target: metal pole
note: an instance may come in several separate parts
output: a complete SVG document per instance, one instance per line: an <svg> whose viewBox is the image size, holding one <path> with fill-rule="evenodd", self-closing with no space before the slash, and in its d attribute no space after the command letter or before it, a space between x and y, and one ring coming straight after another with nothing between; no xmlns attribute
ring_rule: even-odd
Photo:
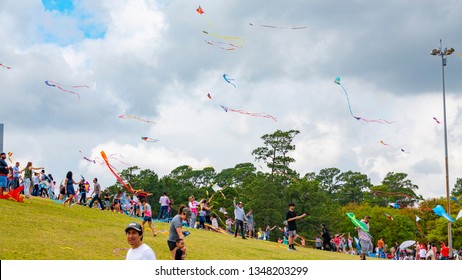
<svg viewBox="0 0 462 280"><path fill-rule="evenodd" d="M442 47L442 41L440 38L440 46L442 62L442 70L443 92L443 102L444 124L444 133L445 155L445 162L446 184L447 207L448 215L450 215L450 203L449 180L448 156L447 131L446 111L445 90L445 81L444 68L446 65L446 56L445 51ZM450 256L452 256L452 240L451 223L452 222L448 221L448 245L450 252Z"/></svg>
<svg viewBox="0 0 462 280"><path fill-rule="evenodd" d="M4 124L0 124L0 152L4 152L3 147L4 139L3 141L4 137Z"/></svg>

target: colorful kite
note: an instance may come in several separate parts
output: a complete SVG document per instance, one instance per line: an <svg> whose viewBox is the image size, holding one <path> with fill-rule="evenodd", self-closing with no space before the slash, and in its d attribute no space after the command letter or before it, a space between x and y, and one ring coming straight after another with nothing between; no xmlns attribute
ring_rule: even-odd
<svg viewBox="0 0 462 280"><path fill-rule="evenodd" d="M280 26L266 25L261 24L257 24L249 23L250 26L258 26L267 28L278 29L289 29L296 30L305 29L308 27L304 26L287 27Z"/></svg>
<svg viewBox="0 0 462 280"><path fill-rule="evenodd" d="M0 199L9 199L13 200L17 202L24 202L24 196L23 198L20 194L24 187L22 184L21 186L15 189L11 189L6 195L0 194Z"/></svg>
<svg viewBox="0 0 462 280"><path fill-rule="evenodd" d="M56 82L50 81L45 81L45 84L51 87L55 87L61 90L62 91L72 94L77 95L80 102L80 96L78 92L72 91L64 88L80 88L84 87L89 88L87 85L83 85L67 86L61 84Z"/></svg>
<svg viewBox="0 0 462 280"><path fill-rule="evenodd" d="M348 218L350 218L351 221L354 225L362 230L371 237L372 237L369 232L369 229L365 223L360 220L356 219L354 213L345 213Z"/></svg>
<svg viewBox="0 0 462 280"><path fill-rule="evenodd" d="M207 96L209 99L212 99L212 95L211 97L210 93L208 93Z"/></svg>
<svg viewBox="0 0 462 280"><path fill-rule="evenodd" d="M201 7L200 5L196 10L199 14L204 14L204 12L202 8Z"/></svg>
<svg viewBox="0 0 462 280"><path fill-rule="evenodd" d="M7 156L9 161L11 162L9 163L13 163L12 157L13 153L12 152L8 152Z"/></svg>
<svg viewBox="0 0 462 280"><path fill-rule="evenodd" d="M225 81L234 86L235 89L236 87L236 85L230 81L234 81L236 79L230 79L227 74L223 74L223 77Z"/></svg>
<svg viewBox="0 0 462 280"><path fill-rule="evenodd" d="M134 119L148 123L155 124L156 124L155 122L148 120L143 119L136 116L130 115L119 115L118 118L125 119Z"/></svg>
<svg viewBox="0 0 462 280"><path fill-rule="evenodd" d="M445 210L441 205L438 205L432 209L435 214L439 216L443 217L449 221L452 222L456 221L445 211Z"/></svg>
<svg viewBox="0 0 462 280"><path fill-rule="evenodd" d="M381 140L380 143L386 146L389 146L389 144L383 143L385 142Z"/></svg>
<svg viewBox="0 0 462 280"><path fill-rule="evenodd" d="M278 121L277 120L275 117L265 113L252 113L241 110L232 109L224 106L222 105L218 105L226 112L234 112L238 113L252 116L257 117L273 119L274 121Z"/></svg>
<svg viewBox="0 0 462 280"><path fill-rule="evenodd" d="M146 142L156 142L160 141L158 139L154 139L149 137L141 137L142 140Z"/></svg>
<svg viewBox="0 0 462 280"><path fill-rule="evenodd" d="M457 220L462 217L462 210L460 210L456 218L456 220Z"/></svg>
<svg viewBox="0 0 462 280"><path fill-rule="evenodd" d="M12 68L9 66L4 65L0 63L0 67L1 66L9 70Z"/></svg>
<svg viewBox="0 0 462 280"><path fill-rule="evenodd" d="M242 46L240 46L230 43L218 41L205 40L206 43L213 46L216 46L221 49L230 51L235 50L238 48L242 48ZM204 31L203 30L204 34L209 34Z"/></svg>
<svg viewBox="0 0 462 280"><path fill-rule="evenodd" d="M115 169L109 162L108 158L105 153L104 151L100 151L101 155L107 166L111 172L116 178L129 192L134 193L135 193L135 191L129 184L129 183L124 182L124 181L119 174L118 174L113 170Z"/></svg>
<svg viewBox="0 0 462 280"><path fill-rule="evenodd" d="M384 213L387 217L389 219L393 221L394 219L392 216L386 213Z"/></svg>
<svg viewBox="0 0 462 280"><path fill-rule="evenodd" d="M350 103L348 94L342 83L340 81L340 77L335 77L337 78L333 81L342 88L347 100L348 106L351 116L357 120L361 120L367 122L373 122L383 124L389 124L394 123L383 119L377 119L373 120L367 119L357 116L354 115L352 111Z"/></svg>
<svg viewBox="0 0 462 280"><path fill-rule="evenodd" d="M440 121L435 117L432 118L434 119L436 123L440 124Z"/></svg>

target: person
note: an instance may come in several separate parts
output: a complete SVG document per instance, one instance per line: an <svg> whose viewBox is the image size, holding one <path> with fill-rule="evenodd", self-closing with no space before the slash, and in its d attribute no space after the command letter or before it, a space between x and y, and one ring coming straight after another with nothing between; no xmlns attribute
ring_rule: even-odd
<svg viewBox="0 0 462 280"><path fill-rule="evenodd" d="M448 260L449 258L449 247L446 246L444 242L441 242L440 259L443 260Z"/></svg>
<svg viewBox="0 0 462 280"><path fill-rule="evenodd" d="M167 192L164 192L162 196L159 199L160 206L160 210L158 218L158 220L167 219L168 208L169 204L170 201L168 195L167 197Z"/></svg>
<svg viewBox="0 0 462 280"><path fill-rule="evenodd" d="M133 223L128 224L125 230L126 235L128 243L131 247L128 251L126 256L126 260L156 260L156 256L153 250L147 245L142 242L143 238L143 233L141 225L135 222L131 222Z"/></svg>
<svg viewBox="0 0 462 280"><path fill-rule="evenodd" d="M144 197L141 201L141 202L143 206L143 211L144 213L142 225L143 233L145 229L144 226L147 221L148 223L148 225L152 232L154 237L156 236L156 233L153 227L152 220L152 210L150 204L147 203L147 199L145 198Z"/></svg>
<svg viewBox="0 0 462 280"><path fill-rule="evenodd" d="M384 239L383 237L379 239L377 243L378 253L378 257L381 258L385 258L384 249L383 251L384 245L385 244L383 239Z"/></svg>
<svg viewBox="0 0 462 280"><path fill-rule="evenodd" d="M232 224L233 226L234 222L229 216L226 221L226 229L227 233L231 234L233 233L232 228Z"/></svg>
<svg viewBox="0 0 462 280"><path fill-rule="evenodd" d="M327 250L327 247L329 247L330 251L334 251L334 249L332 245L331 244L331 236L329 231L325 224L322 224L322 227L321 236L323 239L323 244L322 246L324 250Z"/></svg>
<svg viewBox="0 0 462 280"><path fill-rule="evenodd" d="M361 221L362 222L366 225L368 232L364 231L361 227L356 227L357 230L361 248L360 260L366 260L366 253L371 252L373 248L373 247L370 235L368 233L370 227L369 222L371 217L366 215Z"/></svg>
<svg viewBox="0 0 462 280"><path fill-rule="evenodd" d="M122 193L121 190L118 190L117 194L115 195L113 200L114 210L118 213L122 211L121 208Z"/></svg>
<svg viewBox="0 0 462 280"><path fill-rule="evenodd" d="M177 239L176 244L176 248L174 249L175 253L175 260L185 260L186 256L186 248L183 239Z"/></svg>
<svg viewBox="0 0 462 280"><path fill-rule="evenodd" d="M80 183L72 178L73 173L70 171L69 170L64 181L65 191L65 192L68 196L68 198L63 202L63 206L65 206L68 201L69 203L69 207L73 206L72 205L72 202L74 198L75 195L74 184L77 185Z"/></svg>
<svg viewBox="0 0 462 280"><path fill-rule="evenodd" d="M307 215L305 213L299 216L298 217L295 211L294 212L295 205L292 201L290 204L289 202L289 210L286 215L286 221L288 225L288 237L289 235L288 242L288 249L291 250L296 250L294 246L294 240L297 235L296 230L297 229L296 224L296 220L299 219L303 218Z"/></svg>
<svg viewBox="0 0 462 280"><path fill-rule="evenodd" d="M93 178L94 188L91 195L92 197L89 204L89 208L92 208L94 201L97 199L102 211L103 210L106 209L105 208L103 203L101 199L101 187L99 183L97 178ZM107 188L106 191L108 191Z"/></svg>
<svg viewBox="0 0 462 280"><path fill-rule="evenodd" d="M172 260L176 259L175 258L175 248L177 247L176 242L179 239L184 239L184 235L182 229L182 221L188 222L187 221L189 220L190 216L190 212L189 208L182 204L179 208L179 213L171 220L169 229L169 233L167 243L171 253Z"/></svg>
<svg viewBox="0 0 462 280"><path fill-rule="evenodd" d="M212 224L211 217L211 208L214 206L210 206L210 203L214 196L214 194L212 194L210 198L203 203L202 207L205 211L205 224L209 224L210 225Z"/></svg>
<svg viewBox="0 0 462 280"><path fill-rule="evenodd" d="M19 187L20 175L21 174L19 166L20 166L20 163L18 162L16 162L14 167L12 168L13 172L13 189L15 189Z"/></svg>
<svg viewBox="0 0 462 280"><path fill-rule="evenodd" d="M32 191L32 196L38 196L39 190L39 173L35 172L34 171L32 178L32 186L33 184Z"/></svg>
<svg viewBox="0 0 462 280"><path fill-rule="evenodd" d="M189 198L188 206L189 206L191 213L191 219L189 225L191 228L195 228L196 226L196 220L199 210L199 205L206 199L201 200L200 202L196 201L194 196L192 194Z"/></svg>
<svg viewBox="0 0 462 280"><path fill-rule="evenodd" d="M426 260L427 251L426 248L427 246L423 243L420 244L419 256L420 254L419 259L422 260Z"/></svg>
<svg viewBox="0 0 462 280"><path fill-rule="evenodd" d="M218 217L215 213L212 215L211 222L212 222L211 225L216 229L218 229L219 225L218 227Z"/></svg>
<svg viewBox="0 0 462 280"><path fill-rule="evenodd" d="M109 189L106 189L104 193L104 202L105 208L106 210L110 210L111 203L110 202L110 198L113 196L109 194Z"/></svg>
<svg viewBox="0 0 462 280"><path fill-rule="evenodd" d="M2 152L0 155L0 196L4 195L3 194L4 190L6 190L8 182L7 178L11 167L9 167L5 160L6 158L6 154Z"/></svg>
<svg viewBox="0 0 462 280"><path fill-rule="evenodd" d="M206 212L204 207L202 207L201 211L199 213L199 228L201 229L205 229L205 218Z"/></svg>
<svg viewBox="0 0 462 280"><path fill-rule="evenodd" d="M79 183L78 186L80 197L79 204L85 206L86 206L86 194L85 183L84 178L82 178Z"/></svg>
<svg viewBox="0 0 462 280"><path fill-rule="evenodd" d="M264 240L263 232L261 228L258 228L257 235L257 239L260 240Z"/></svg>
<svg viewBox="0 0 462 280"><path fill-rule="evenodd" d="M23 168L20 172L20 173L24 172L24 179L23 177L24 183L24 187L23 191L26 198L30 198L30 191L32 180L32 171L34 170L38 170L45 169L42 167L37 167L39 168L33 167L33 166L32 162L28 162L25 168Z"/></svg>
<svg viewBox="0 0 462 280"><path fill-rule="evenodd" d="M246 239L245 235L244 234L244 221L246 221L247 220L243 206L243 204L244 203L240 202L236 204L236 197L234 197L233 203L234 207L235 221L235 228L234 237L237 237L237 233L240 227L240 231L242 239Z"/></svg>
<svg viewBox="0 0 462 280"><path fill-rule="evenodd" d="M249 237L252 238L254 237L254 221L253 212L251 208L247 214L246 213L247 221L247 232Z"/></svg>
<svg viewBox="0 0 462 280"><path fill-rule="evenodd" d="M269 241L270 239L270 234L271 230L275 229L276 227L276 225L272 227L271 227L268 225L267 224L265 231L264 240Z"/></svg>
<svg viewBox="0 0 462 280"><path fill-rule="evenodd" d="M317 250L321 250L322 248L322 240L318 237L320 236L316 236L315 239L315 247Z"/></svg>

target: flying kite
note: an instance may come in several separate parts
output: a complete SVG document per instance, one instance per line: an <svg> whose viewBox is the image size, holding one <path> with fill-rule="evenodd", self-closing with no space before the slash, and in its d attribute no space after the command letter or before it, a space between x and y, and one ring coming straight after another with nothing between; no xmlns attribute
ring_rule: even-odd
<svg viewBox="0 0 462 280"><path fill-rule="evenodd" d="M454 222L454 220L445 210L441 205L438 205L432 209L435 214L439 216L443 217L449 221L452 222Z"/></svg>
<svg viewBox="0 0 462 280"><path fill-rule="evenodd" d="M9 70L12 68L9 66L4 65L0 63L0 67L1 66Z"/></svg>
<svg viewBox="0 0 462 280"><path fill-rule="evenodd" d="M230 81L234 81L236 79L230 79L227 74L223 74L223 77L225 81L234 86L235 89L236 87L236 85Z"/></svg>
<svg viewBox="0 0 462 280"><path fill-rule="evenodd" d="M11 162L9 163L13 163L12 157L13 153L12 152L8 152L7 156L9 161Z"/></svg>
<svg viewBox="0 0 462 280"><path fill-rule="evenodd" d="M200 5L196 10L199 14L204 14L204 12L202 8L201 7Z"/></svg>
<svg viewBox="0 0 462 280"><path fill-rule="evenodd" d="M388 205L392 207L392 208L399 209L400 207L398 203L388 203Z"/></svg>
<svg viewBox="0 0 462 280"><path fill-rule="evenodd" d="M278 29L289 29L296 30L305 29L308 27L304 26L287 27L279 26L267 25L261 24L257 24L249 23L250 26L258 26L267 28Z"/></svg>
<svg viewBox="0 0 462 280"><path fill-rule="evenodd" d="M148 120L143 119L136 116L130 115L119 115L118 118L125 119L134 119L148 123L155 124L156 124L155 122Z"/></svg>
<svg viewBox="0 0 462 280"><path fill-rule="evenodd" d="M383 141L381 139L380 143L386 146L389 146L389 144L387 144Z"/></svg>
<svg viewBox="0 0 462 280"><path fill-rule="evenodd" d="M436 123L440 124L440 121L435 117L433 117L433 121L434 119Z"/></svg>
<svg viewBox="0 0 462 280"><path fill-rule="evenodd" d="M160 141L158 139L154 139L149 137L141 137L142 140L146 142L156 142Z"/></svg>
<svg viewBox="0 0 462 280"><path fill-rule="evenodd" d="M61 90L62 91L72 94L77 95L80 102L80 94L77 92L66 89L64 88L79 88L83 87L90 88L86 85L85 85L66 86L56 82L46 80L45 83L46 85L51 87L55 87Z"/></svg>
<svg viewBox="0 0 462 280"><path fill-rule="evenodd" d="M393 221L394 219L392 216L386 213L384 213L387 217L389 219Z"/></svg>
<svg viewBox="0 0 462 280"><path fill-rule="evenodd" d="M273 119L274 121L278 121L277 120L275 117L265 113L252 113L241 110L232 109L224 106L222 105L218 105L226 112L234 112L238 113L252 116L257 117Z"/></svg>
<svg viewBox="0 0 462 280"><path fill-rule="evenodd" d="M212 99L212 95L211 97L210 93L208 93L207 96L209 99Z"/></svg>
<svg viewBox="0 0 462 280"><path fill-rule="evenodd" d="M456 218L456 220L457 220L462 217L462 210L460 210Z"/></svg>
<svg viewBox="0 0 462 280"><path fill-rule="evenodd" d="M205 40L206 43L213 46L216 46L221 49L230 51L235 50L238 48L242 48L242 46L240 46L230 43L218 41ZM205 30L204 32L203 30L204 34L208 34Z"/></svg>
<svg viewBox="0 0 462 280"><path fill-rule="evenodd" d="M357 116L354 115L352 111L350 103L348 94L342 83L340 81L340 77L335 77L337 78L333 81L342 88L347 100L349 111L352 117L356 119L357 120L361 120L367 122L373 122L383 124L389 124L394 123L383 119L377 119L373 120L367 119Z"/></svg>
<svg viewBox="0 0 462 280"><path fill-rule="evenodd" d="M135 190L131 187L129 183L124 182L124 181L119 174L118 174L114 171L114 167L110 164L108 158L105 153L104 151L100 151L101 155L107 166L111 172L122 185L123 186L130 192L135 194Z"/></svg>
<svg viewBox="0 0 462 280"><path fill-rule="evenodd" d="M455 197L451 197L451 201L452 200L459 205L462 206L462 202L461 204Z"/></svg>
<svg viewBox="0 0 462 280"><path fill-rule="evenodd" d="M369 229L365 223L360 220L356 219L354 213L345 213L348 218L350 218L351 221L354 225L362 230L371 237L372 237L369 232Z"/></svg>

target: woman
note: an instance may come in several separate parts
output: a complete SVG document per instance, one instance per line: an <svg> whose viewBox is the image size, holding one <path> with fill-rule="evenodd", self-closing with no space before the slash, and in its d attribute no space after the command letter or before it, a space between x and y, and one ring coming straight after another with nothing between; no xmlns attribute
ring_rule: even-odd
<svg viewBox="0 0 462 280"><path fill-rule="evenodd" d="M65 206L68 201L69 203L69 208L72 204L72 202L74 198L75 192L73 184L77 185L80 183L72 178L72 172L70 171L69 170L64 181L65 190L65 194L69 195L68 196L68 198L63 202L63 206Z"/></svg>
<svg viewBox="0 0 462 280"><path fill-rule="evenodd" d="M189 222L189 226L192 228L195 228L196 226L196 220L199 210L198 208L199 206L205 199L201 200L200 202L196 201L194 196L191 195L189 198L189 202L188 205L190 209L191 214L191 218Z"/></svg>
<svg viewBox="0 0 462 280"><path fill-rule="evenodd" d="M121 206L120 208L122 196L122 192L119 190L116 196L115 196L113 201L114 209L117 213L120 212L121 212Z"/></svg>
<svg viewBox="0 0 462 280"><path fill-rule="evenodd" d="M20 173L24 172L24 180L23 178L24 184L24 194L26 198L30 198L31 185L32 179L32 171L35 170L41 170L45 168L41 167L33 167L32 162L28 162L25 168L20 171Z"/></svg>
<svg viewBox="0 0 462 280"><path fill-rule="evenodd" d="M184 235L182 229L182 221L183 221L187 222L190 217L190 212L189 208L184 205L181 205L179 209L179 214L178 214L174 217L170 223L170 228L169 232L168 241L167 241L170 251L172 255L172 260L176 259L175 258L175 254L176 242L179 239L184 239Z"/></svg>

